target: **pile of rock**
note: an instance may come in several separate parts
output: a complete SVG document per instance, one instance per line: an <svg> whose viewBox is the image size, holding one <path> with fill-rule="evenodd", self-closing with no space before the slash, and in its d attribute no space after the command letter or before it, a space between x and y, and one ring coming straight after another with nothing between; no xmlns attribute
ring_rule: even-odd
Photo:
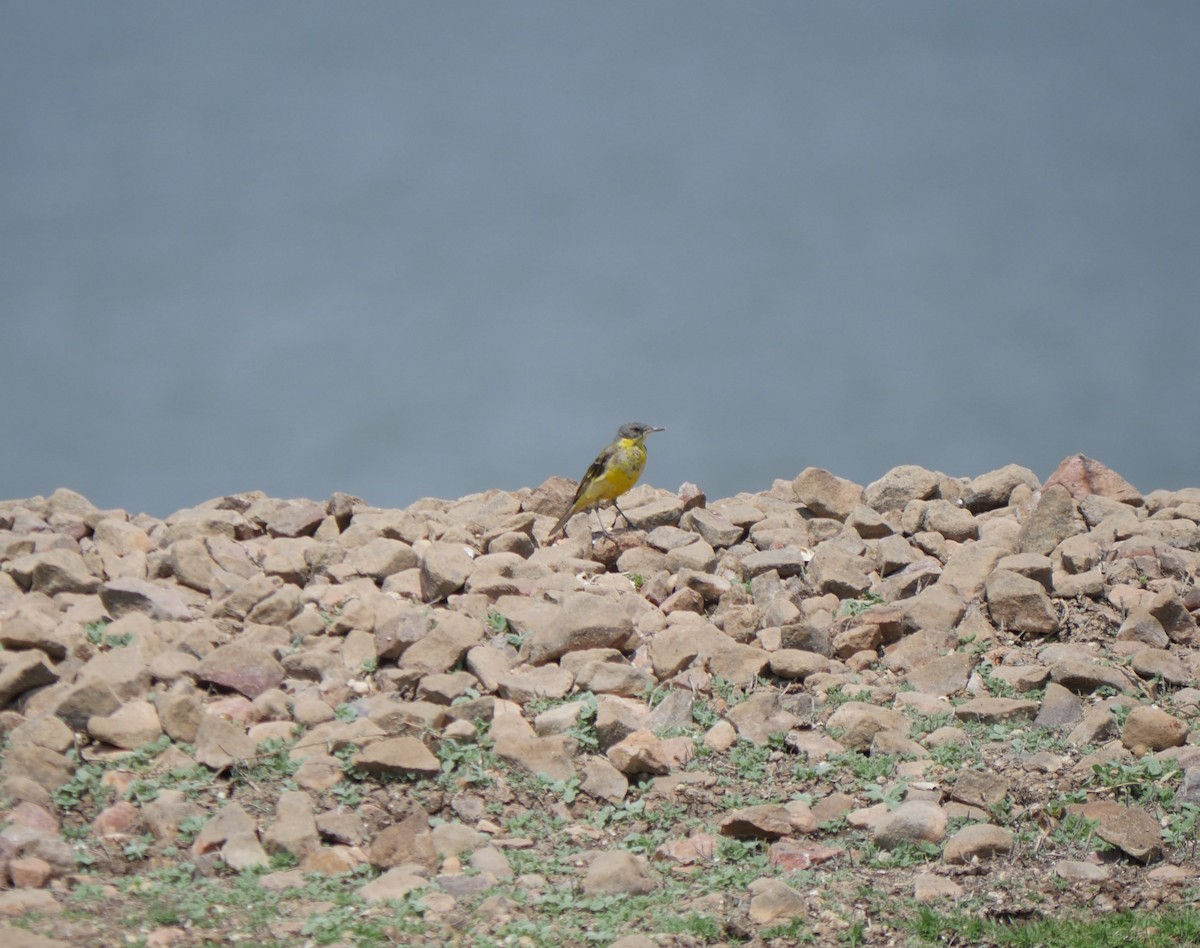
<svg viewBox="0 0 1200 948"><path fill-rule="evenodd" d="M1067 459L1046 483L1015 464L969 480L904 465L864 488L816 468L759 493L709 503L690 485L675 494L639 486L622 503L634 529L596 540L584 515L572 520L565 540L546 547L544 535L572 495L569 481L385 511L340 494L324 503L233 495L160 519L100 509L71 491L0 505L0 728L8 742L0 778L7 828L0 832L0 884L15 886L5 911L50 910L77 869L52 796L76 777L77 758L101 758L170 737L162 767L202 766L217 774L256 757L264 739L283 739L300 767L265 819L234 801L211 811L170 790L145 804L123 800L94 815L96 837L175 839L184 820L206 819L186 856L239 868L267 863L273 851L294 853L302 871L340 872L367 861L383 871L362 894L387 899L424 886L434 907L510 876L503 835L468 790L445 799L437 828L415 803L339 808L327 792L347 779L345 760L365 781L437 777L443 741L475 742L484 722L496 756L510 767L554 781L577 781L583 799L618 801L651 774L677 795L704 783L688 735L697 701L724 713L702 736L707 752L724 755L740 739L759 745L785 734L788 751L814 761L847 748L905 755L911 784L903 802L890 808L844 794L714 814L712 833L772 840L777 865L808 865L839 851L799 842L842 817L886 848L920 840L941 846L945 865L973 864L1012 849L1012 833L989 816L1021 777L973 773L947 785L920 781L931 748L968 738L958 723L1026 721L1068 734L1072 745L1098 748L1089 758L1009 761L1068 783L1097 761L1169 756L1186 772L1180 794L1200 803L1200 749L1195 745L1200 601L1200 488L1142 494L1106 467L1080 456ZM1139 862L1163 856L1158 813L1102 799L1080 806L1105 840ZM654 869L614 845L579 877L585 892L653 889ZM803 910L804 899L775 878L751 893L751 918L764 925ZM704 861L703 836L663 853L667 861ZM918 895L955 894L957 882L924 875ZM598 747L581 748L572 732L593 711ZM911 722L939 714L955 720L914 741ZM727 686L751 695L734 706L713 695ZM948 836L947 821L959 815L971 824ZM840 691L859 700L828 703Z"/></svg>

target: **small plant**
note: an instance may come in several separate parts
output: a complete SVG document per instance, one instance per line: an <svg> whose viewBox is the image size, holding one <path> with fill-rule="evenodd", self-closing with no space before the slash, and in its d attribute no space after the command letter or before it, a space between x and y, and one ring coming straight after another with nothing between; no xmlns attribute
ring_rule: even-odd
<svg viewBox="0 0 1200 948"><path fill-rule="evenodd" d="M1169 808L1174 801L1174 791L1169 785L1180 779L1181 773L1178 763L1172 759L1162 760L1149 755L1133 763L1111 761L1093 764L1091 782L1107 789L1115 791L1118 801L1131 804L1154 805Z"/></svg>
<svg viewBox="0 0 1200 948"><path fill-rule="evenodd" d="M740 740L732 747L729 753L729 759L739 778L757 784L761 783L767 779L768 775L767 765L771 751L769 746L759 746L748 741Z"/></svg>
<svg viewBox="0 0 1200 948"><path fill-rule="evenodd" d="M438 785L448 790L460 789L468 786L487 787L494 783L493 771L498 764L487 743L481 742L470 743L453 740L441 740L437 746L436 754L441 763L441 772L437 779Z"/></svg>
<svg viewBox="0 0 1200 948"><path fill-rule="evenodd" d="M105 631L109 623L105 618L83 625L85 636L89 643L100 648L105 648L109 649L128 646L132 640L132 632L117 634L109 634Z"/></svg>
<svg viewBox="0 0 1200 948"><path fill-rule="evenodd" d="M149 834L143 834L129 840L124 846L122 851L126 858L131 861L137 861L145 859L153 842L153 837Z"/></svg>
<svg viewBox="0 0 1200 948"><path fill-rule="evenodd" d="M642 589L646 581L644 576L639 573L630 573L629 578L635 589L639 591Z"/></svg>
<svg viewBox="0 0 1200 948"><path fill-rule="evenodd" d="M883 604L885 600L877 594L869 593L857 599L844 600L839 607L839 614L845 616L857 616L877 605Z"/></svg>

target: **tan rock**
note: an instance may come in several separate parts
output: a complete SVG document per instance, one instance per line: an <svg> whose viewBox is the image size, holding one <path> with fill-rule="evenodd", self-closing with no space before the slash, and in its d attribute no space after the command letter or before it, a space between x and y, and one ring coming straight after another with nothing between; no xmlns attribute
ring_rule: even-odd
<svg viewBox="0 0 1200 948"><path fill-rule="evenodd" d="M218 771L225 770L236 762L250 759L257 753L257 744L247 736L245 728L235 723L208 713L204 716L197 730L194 755L197 762Z"/></svg>
<svg viewBox="0 0 1200 948"><path fill-rule="evenodd" d="M440 762L418 738L405 736L373 742L352 757L352 766L369 774L415 777L433 777L440 773Z"/></svg>
<svg viewBox="0 0 1200 948"><path fill-rule="evenodd" d="M1018 542L1019 551L1050 555L1057 546L1068 537L1085 532L1085 525L1070 492L1061 483L1043 488L1041 497L1023 525Z"/></svg>
<svg viewBox="0 0 1200 948"><path fill-rule="evenodd" d="M130 701L108 716L94 716L88 719L87 730L93 738L123 749L134 750L156 740L164 732L155 706L147 701Z"/></svg>
<svg viewBox="0 0 1200 948"><path fill-rule="evenodd" d="M950 864L966 864L1011 851L1014 838L1012 832L1004 828L990 824L971 824L958 831L946 843L943 849L943 860Z"/></svg>
<svg viewBox="0 0 1200 948"><path fill-rule="evenodd" d="M204 657L195 673L197 680L213 684L236 691L252 699L270 689L276 688L283 682L286 675L284 668L268 650L239 642L235 642L219 647Z"/></svg>
<svg viewBox="0 0 1200 948"><path fill-rule="evenodd" d="M1186 723L1168 712L1153 707L1139 706L1130 712L1121 731L1121 743L1128 748L1142 747L1153 751L1182 746L1187 740L1188 728Z"/></svg>
<svg viewBox="0 0 1200 948"><path fill-rule="evenodd" d="M920 800L911 800L902 803L875 822L872 828L873 838L877 846L891 850L901 843L923 841L938 843L945 837L948 817L945 810L936 803Z"/></svg>
<svg viewBox="0 0 1200 948"><path fill-rule="evenodd" d="M522 656L532 664L539 665L556 659L570 651L593 648L622 648L634 630L632 620L617 598L586 593L576 593L567 597L554 619L533 632L522 648Z"/></svg>
<svg viewBox="0 0 1200 948"><path fill-rule="evenodd" d="M806 897L779 879L769 878L761 878L750 884L750 916L752 921L761 926L775 925L784 920L801 916L808 912L808 901Z"/></svg>
<svg viewBox="0 0 1200 948"><path fill-rule="evenodd" d="M376 835L368 847L367 853L370 863L378 868L391 868L411 863L431 872L438 865L428 818L425 813L414 810L398 822L387 826Z"/></svg>
<svg viewBox="0 0 1200 948"><path fill-rule="evenodd" d="M34 649L26 651L12 652L0 651L0 710L17 698L31 690L57 681L58 676L43 652Z"/></svg>
<svg viewBox="0 0 1200 948"><path fill-rule="evenodd" d="M429 545L420 556L420 578L422 598L426 602L436 602L461 589L472 571L474 551L461 544L440 542Z"/></svg>
<svg viewBox="0 0 1200 948"><path fill-rule="evenodd" d="M865 750L870 747L872 740L879 731L894 731L906 735L909 727L908 720L900 712L857 701L850 701L839 706L826 722L826 730L837 735L837 739L843 746Z"/></svg>
<svg viewBox="0 0 1200 948"><path fill-rule="evenodd" d="M1040 583L1012 571L998 568L986 579L985 586L989 615L993 623L1000 627L1019 633L1046 634L1057 631L1059 626L1059 612Z"/></svg>
<svg viewBox="0 0 1200 948"><path fill-rule="evenodd" d="M617 849L600 853L593 859L581 884L582 893L590 897L608 895L643 895L654 891L659 886L651 874L645 859L624 850Z"/></svg>
<svg viewBox="0 0 1200 948"><path fill-rule="evenodd" d="M320 843L314 813L314 803L308 793L300 790L283 790L276 801L276 818L263 835L262 844L267 853L288 852L301 859L319 847Z"/></svg>

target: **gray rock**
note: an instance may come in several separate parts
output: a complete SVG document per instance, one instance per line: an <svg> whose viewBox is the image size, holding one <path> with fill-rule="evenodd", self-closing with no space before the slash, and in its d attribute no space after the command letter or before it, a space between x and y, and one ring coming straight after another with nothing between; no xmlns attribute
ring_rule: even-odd
<svg viewBox="0 0 1200 948"><path fill-rule="evenodd" d="M586 593L575 593L566 599L552 622L535 631L522 647L522 656L532 664L540 665L558 658L570 651L588 648L620 648L625 645L633 631L633 621L618 599Z"/></svg>

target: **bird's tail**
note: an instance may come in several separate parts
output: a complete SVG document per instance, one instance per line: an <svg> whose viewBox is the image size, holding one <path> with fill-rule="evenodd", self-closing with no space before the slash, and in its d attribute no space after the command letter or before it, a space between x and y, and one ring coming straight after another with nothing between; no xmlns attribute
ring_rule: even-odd
<svg viewBox="0 0 1200 948"><path fill-rule="evenodd" d="M577 512L572 505L562 516L556 523L547 536L547 540L552 539L559 534L573 515Z"/></svg>

